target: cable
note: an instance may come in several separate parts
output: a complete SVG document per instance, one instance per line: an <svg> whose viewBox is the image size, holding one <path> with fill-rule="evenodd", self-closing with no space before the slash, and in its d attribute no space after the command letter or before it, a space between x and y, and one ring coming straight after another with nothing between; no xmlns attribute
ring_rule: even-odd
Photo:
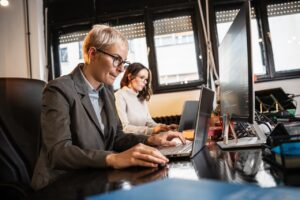
<svg viewBox="0 0 300 200"><path fill-rule="evenodd" d="M255 112L255 119L258 123L260 121L265 122L263 121L268 122L272 125L275 126L276 125L273 120L270 119L270 118L263 114L256 111Z"/></svg>
<svg viewBox="0 0 300 200"><path fill-rule="evenodd" d="M300 97L300 94L295 94L297 95L293 94L287 94L289 99L290 98Z"/></svg>

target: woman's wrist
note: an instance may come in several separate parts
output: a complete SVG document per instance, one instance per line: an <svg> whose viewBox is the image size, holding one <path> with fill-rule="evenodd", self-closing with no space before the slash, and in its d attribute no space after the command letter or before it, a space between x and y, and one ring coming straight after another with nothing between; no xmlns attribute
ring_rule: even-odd
<svg viewBox="0 0 300 200"><path fill-rule="evenodd" d="M114 166L115 158L116 154L112 153L107 155L105 160L106 162L106 166L111 167L113 168Z"/></svg>
<svg viewBox="0 0 300 200"><path fill-rule="evenodd" d="M152 136L150 135L154 134L154 128L148 127L146 127L146 133L144 133L148 136Z"/></svg>

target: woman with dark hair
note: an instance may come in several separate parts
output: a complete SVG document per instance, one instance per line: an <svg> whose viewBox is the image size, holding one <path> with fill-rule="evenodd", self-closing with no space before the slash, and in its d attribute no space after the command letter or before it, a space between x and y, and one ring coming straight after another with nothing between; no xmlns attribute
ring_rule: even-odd
<svg viewBox="0 0 300 200"><path fill-rule="evenodd" d="M121 89L115 93L116 101L116 105L119 116L123 126L123 131L127 133L131 133L148 135L155 134L177 128L177 125L173 125L157 124L152 118L149 112L148 107L146 101L150 101L149 100L152 94L151 85L151 73L149 69L144 66L140 63L131 63L128 67L121 81Z"/></svg>

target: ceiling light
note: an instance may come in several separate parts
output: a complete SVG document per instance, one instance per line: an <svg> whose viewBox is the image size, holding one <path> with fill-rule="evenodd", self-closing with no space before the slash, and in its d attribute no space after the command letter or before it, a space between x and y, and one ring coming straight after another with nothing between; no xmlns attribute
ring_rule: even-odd
<svg viewBox="0 0 300 200"><path fill-rule="evenodd" d="M7 0L0 0L0 5L5 7L9 5L9 1Z"/></svg>

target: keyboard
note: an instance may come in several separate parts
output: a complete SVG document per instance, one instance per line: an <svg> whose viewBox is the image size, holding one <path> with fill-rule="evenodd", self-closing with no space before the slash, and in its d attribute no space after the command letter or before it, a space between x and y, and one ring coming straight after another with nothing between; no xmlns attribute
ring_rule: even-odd
<svg viewBox="0 0 300 200"><path fill-rule="evenodd" d="M192 148L192 142L188 141L187 142L186 144L179 144L173 147L165 147L159 148L159 151L164 155L169 155L178 154L187 153L191 152Z"/></svg>

